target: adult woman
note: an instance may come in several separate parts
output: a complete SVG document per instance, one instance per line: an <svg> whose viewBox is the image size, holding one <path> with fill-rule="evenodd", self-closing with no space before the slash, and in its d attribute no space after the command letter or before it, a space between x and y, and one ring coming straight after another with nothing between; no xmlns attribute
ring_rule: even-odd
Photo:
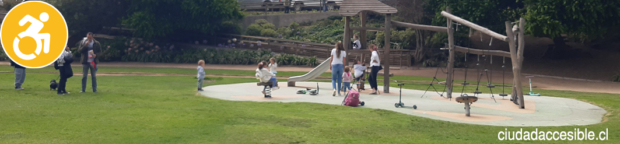
<svg viewBox="0 0 620 144"><path fill-rule="evenodd" d="M60 78L57 90L57 95L63 95L68 94L70 93L66 91L66 85L67 79L73 76L73 72L71 67L71 63L73 62L72 54L68 46L55 63L55 67L60 73Z"/></svg>
<svg viewBox="0 0 620 144"><path fill-rule="evenodd" d="M342 82L342 77L344 69L344 64L346 64L346 52L344 51L342 42L339 41L336 45L336 49L335 47L331 52L331 56L330 61L331 61L330 70L332 70L332 85L334 90L333 92L333 96L335 96L337 91L339 96L341 95L340 90Z"/></svg>
<svg viewBox="0 0 620 144"><path fill-rule="evenodd" d="M372 54L371 55L371 62L370 64L371 68L371 72L368 80L372 89L372 93L370 94L377 94L377 74L382 68L380 64L380 61L379 56L377 52L377 46L371 43L370 48L369 48Z"/></svg>

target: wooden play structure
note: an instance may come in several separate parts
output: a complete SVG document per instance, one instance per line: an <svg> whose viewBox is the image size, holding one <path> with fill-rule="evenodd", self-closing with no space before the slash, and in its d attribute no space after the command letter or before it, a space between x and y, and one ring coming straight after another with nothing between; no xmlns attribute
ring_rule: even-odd
<svg viewBox="0 0 620 144"><path fill-rule="evenodd" d="M521 83L521 68L523 60L524 42L524 30L525 20L522 18L513 24L519 24L513 26L512 22L505 22L507 36L501 35L486 28L473 23L451 14L449 8L441 12L442 16L446 17L447 21L447 27L424 25L394 21L391 20L391 15L397 13L397 9L386 5L380 1L374 0L344 0L341 6L340 15L345 16L344 38L343 42L345 46L345 50L349 51L353 30L360 30L360 35L362 47L367 47L366 42L366 31L385 31L385 42L382 59L384 63L389 63L389 59L383 60L383 58L389 58L391 29L392 25L400 27L404 27L419 30L425 30L439 32L446 32L448 35L448 47L443 49L449 50L449 55L447 67L447 76L446 85L447 93L446 98L452 99L453 85L453 76L454 70L455 52L460 52L468 54L485 55L511 58L513 75L513 87L512 98L521 109L525 109ZM455 23L469 27L470 31L475 30L499 40L509 43L510 52L498 50L483 50L464 47L454 45L454 41ZM385 15L385 24L383 28L376 28L366 27L366 12L373 12ZM470 105L479 99L474 96L468 96L465 94L456 98L456 101L465 104L466 116L470 116ZM384 93L389 93L389 65L384 65ZM361 27L350 27L350 17L360 14Z"/></svg>
<svg viewBox="0 0 620 144"><path fill-rule="evenodd" d="M384 93L389 93L389 89L390 79L389 75L390 65L390 45L391 27L392 23L391 19L391 15L397 13L397 9L389 6L379 1L375 0L344 0L341 4L339 14L345 16L344 37L343 43L346 51L349 53L351 45L351 39L353 35L353 30L360 30L360 41L363 48L367 47L366 32L370 30L375 31L384 31L385 38L384 42L385 42L383 49L383 56L380 55L384 73ZM373 12L385 15L385 23L384 28L378 28L366 27L367 12ZM350 23L352 15L353 16L360 14L361 27L351 27Z"/></svg>

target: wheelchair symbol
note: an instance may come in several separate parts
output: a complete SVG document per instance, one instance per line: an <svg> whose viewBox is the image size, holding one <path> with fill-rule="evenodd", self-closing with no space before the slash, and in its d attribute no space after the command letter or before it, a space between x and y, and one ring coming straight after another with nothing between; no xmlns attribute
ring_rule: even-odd
<svg viewBox="0 0 620 144"><path fill-rule="evenodd" d="M39 33L44 26L43 22L47 22L49 20L49 16L46 12L42 12L39 17L40 21L37 19L29 15L27 15L20 20L19 23L20 26L23 26L30 21L31 25L25 31L18 34L15 38L13 42L13 49L18 57L24 60L32 60L43 51L46 55L50 50L50 33ZM25 54L20 50L19 45L20 40L26 37L30 37L34 39L36 43L36 48L34 53L29 54Z"/></svg>

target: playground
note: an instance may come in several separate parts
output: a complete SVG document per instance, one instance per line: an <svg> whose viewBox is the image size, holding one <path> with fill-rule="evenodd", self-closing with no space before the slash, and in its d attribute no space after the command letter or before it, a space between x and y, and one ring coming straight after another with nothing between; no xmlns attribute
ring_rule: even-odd
<svg viewBox="0 0 620 144"><path fill-rule="evenodd" d="M493 100L490 94L483 94L479 96L478 102L472 105L472 111L476 112L469 117L462 116L462 104L457 103L455 100L450 100L433 93L428 93L424 96L424 91L420 90L412 90L406 89L402 90L402 100L406 107L400 108L394 107L394 103L399 103L399 88L392 87L393 92L389 94L370 95L368 91L362 91L359 99L367 104L359 108L383 109L405 114L452 122L482 125L501 126L563 126L586 125L596 124L602 122L603 117L607 112L603 108L584 102L572 99L543 96L537 97L528 97L527 104L532 106L525 109L520 109L516 106L508 99L497 97ZM291 103L300 102L316 103L334 105L341 105L345 96L331 96L331 83L319 82L304 82L298 84L294 87L283 87L278 90L272 92L272 98L265 98L258 92L261 88L257 88L256 83L244 83L220 85L208 86L200 94L207 97L232 101L277 102ZM297 90L302 90L307 88L316 89L318 84L319 90L319 95L301 94L295 94ZM279 85L286 85L286 82L280 82ZM244 91L235 91L235 89L244 89ZM412 109L415 104L418 109Z"/></svg>
<svg viewBox="0 0 620 144"><path fill-rule="evenodd" d="M459 120L454 117L467 118L463 113L463 105L452 101L447 101L430 91L423 97L420 97L429 83L406 83L403 87L403 102L406 108L395 108L393 104L398 102L398 86L391 82L391 93L372 96L362 91L361 100L366 102L365 107L348 107L339 105L344 97L322 96L322 91L330 91L324 80L319 79L308 82L297 82L298 87L284 87L273 92L273 99L264 99L260 93L261 87L256 86L257 79L253 78L253 71L209 69L210 74L203 93L195 93L195 70L191 68L178 68L120 67L102 66L99 72L117 75L100 75L100 93L75 93L79 88L79 78L70 78L67 87L71 95L57 96L47 90L47 81L58 76L53 68L38 69L29 71L24 91L16 91L9 89L12 83L0 83L3 93L0 97L1 121L9 121L13 123L4 125L0 135L2 141L8 143L92 143L96 141L102 143L137 143L182 142L195 143L213 142L220 143L287 143L304 141L310 143L409 143L413 142L430 143L458 142L463 140L485 143L497 142L497 132L508 128L499 124L514 122L521 116L537 115L539 111L555 110L546 120L557 118L562 120L556 124L551 122L528 123L532 126L518 126L524 130L572 130L576 128L598 130L609 128L610 140L617 138L615 127L619 116L613 114L620 109L617 104L620 100L617 94L593 93L537 89L533 90L544 95L540 97L526 96L526 102L535 100L535 113L510 112L517 107L506 99L496 96L497 104L486 94L481 95L479 102L473 104L470 120ZM569 109L577 109L571 101L584 105L595 105L606 110L588 110L602 115L595 116L594 113L575 118L570 116ZM9 81L13 80L12 68L6 65L0 65L0 80ZM316 89L316 82L320 84L320 96L298 95L295 91L306 88ZM475 121L480 115L498 115L512 119L487 122ZM403 76L392 78L396 80L417 79L427 81L433 79L426 77ZM482 107L484 105L499 105L506 103L513 108L505 107L500 110ZM299 75L300 72L280 71L282 77ZM554 100L553 107L545 107L543 99ZM453 117L441 117L434 114L455 113ZM534 118L516 123L528 125L527 121L540 121ZM467 86L465 91L473 93L475 86ZM280 79L280 85L286 86L286 79ZM409 107L417 104L416 110ZM76 68L76 73L82 72ZM583 119L591 122L579 121ZM48 137L54 137L53 141ZM449 106L444 108L438 106Z"/></svg>
<svg viewBox="0 0 620 144"><path fill-rule="evenodd" d="M14 69L5 62L0 62L0 137L0 143L290 143L478 143L523 142L509 140L508 132L525 131L573 131L577 129L597 132L597 139L570 141L581 143L609 143L620 138L620 104L620 83L565 78L554 75L535 75L522 72L525 59L525 19L518 17L498 24L505 28L505 35L495 32L452 13L450 7L441 7L436 17L445 20L444 26L418 24L392 20L399 10L376 0L344 0L339 6L338 15L342 16L343 28L343 44L347 55L345 67L357 60L369 64L368 49L357 50L351 49L353 33L361 35L361 44L364 48L372 42L366 40L368 31L379 31L383 33L379 52L382 68L377 79L379 94L371 93L369 83L361 83L367 90L353 89L359 93L359 100L365 102L360 106L345 106L345 99L355 95L332 93L330 58L316 60L311 65L287 65L281 62L277 72L278 88L269 88L270 83L257 79L256 63L251 62L286 54L298 57L287 52L284 46L314 49L316 53L296 50L295 54L302 53L309 55L331 50L331 44L309 42L235 34L221 34L223 39L232 39L233 48L235 43L254 48L257 43L256 49L238 51L243 53L255 50L266 54L242 64L211 63L199 68L197 77L195 61L209 56L220 61L232 61L257 55L249 54L244 57L207 52L208 48L197 48L174 57L187 59L192 64L185 62L105 61L97 65L98 93L79 92L82 70L79 64L72 65L75 75L67 81L67 95L57 95L49 89L51 79L58 77L58 71L51 67L28 69L23 90L13 90ZM402 67L402 57L395 57L415 50L389 50L393 45L391 29L411 29L446 34L445 46L436 48L447 60L438 60L439 65L432 68ZM488 49L472 46L466 47L455 38L460 35L467 31L484 37L484 45L500 42L506 44L505 49ZM381 15L385 23L366 25L367 18ZM281 51L261 51L272 43ZM535 142L554 143L567 143L563 141L541 140ZM185 48L201 44L197 41L192 44L176 45ZM465 63L463 67L456 66L456 58ZM229 47L218 46L212 49L226 51ZM360 20L360 26L354 26L352 20ZM598 139L604 130L606 139ZM329 50L312 46L325 45ZM499 133L504 133L507 139L501 139ZM147 54L143 59L156 58Z"/></svg>

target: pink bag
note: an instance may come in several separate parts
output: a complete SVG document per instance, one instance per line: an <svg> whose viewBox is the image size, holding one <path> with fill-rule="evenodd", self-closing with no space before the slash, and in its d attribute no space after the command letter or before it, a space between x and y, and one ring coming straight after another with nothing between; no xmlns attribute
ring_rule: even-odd
<svg viewBox="0 0 620 144"><path fill-rule="evenodd" d="M359 106L360 102L359 98L359 94L358 92L354 90L350 90L346 99L345 100L344 105L348 106L355 107Z"/></svg>

